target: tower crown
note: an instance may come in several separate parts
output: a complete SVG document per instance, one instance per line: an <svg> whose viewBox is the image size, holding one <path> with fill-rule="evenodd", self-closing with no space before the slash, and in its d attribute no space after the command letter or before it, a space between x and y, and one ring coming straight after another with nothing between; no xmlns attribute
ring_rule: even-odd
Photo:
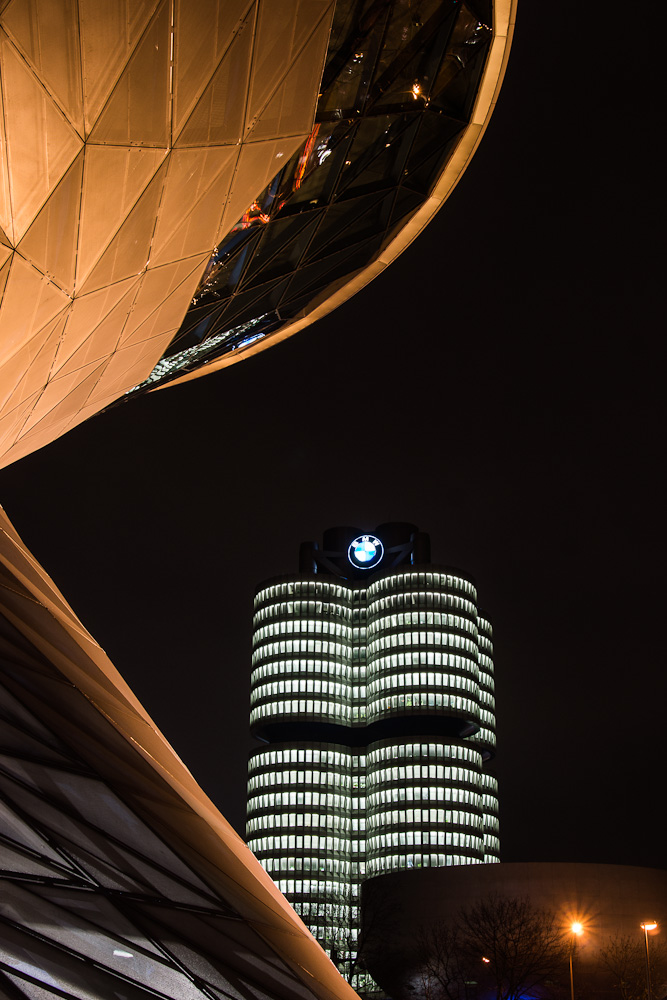
<svg viewBox="0 0 667 1000"><path fill-rule="evenodd" d="M300 549L299 568L301 574L327 574L348 580L367 580L372 573L385 572L396 567L430 562L430 540L428 535L419 531L416 525L405 522L387 522L367 531L351 526L341 526L327 529L323 534L322 546L313 541L303 542Z"/></svg>

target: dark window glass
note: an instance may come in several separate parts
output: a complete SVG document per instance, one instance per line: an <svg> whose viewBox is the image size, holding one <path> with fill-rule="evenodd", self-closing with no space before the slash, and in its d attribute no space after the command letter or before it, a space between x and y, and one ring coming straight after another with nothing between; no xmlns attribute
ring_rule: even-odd
<svg viewBox="0 0 667 1000"><path fill-rule="evenodd" d="M371 254L380 246L381 238L377 237L357 245L352 252L348 250L343 250L329 256L318 262L302 268L294 277L285 296L285 303L289 302L292 297L309 290L314 293L326 287L343 275L351 273L364 265L370 259L367 254Z"/></svg>
<svg viewBox="0 0 667 1000"><path fill-rule="evenodd" d="M380 198L376 193L356 199L354 203L354 211L350 212L350 201L340 202L329 207L316 235L311 244L304 262L320 259L342 249L352 249L353 245L386 230L395 198L394 191Z"/></svg>
<svg viewBox="0 0 667 1000"><path fill-rule="evenodd" d="M294 231L293 239L283 240L282 244L277 244L272 232L267 240L264 255L260 252L256 253L251 267L249 267L243 284L244 289L259 285L270 280L291 273L296 270L310 242L321 217L321 211L283 220L275 220L270 226L289 226Z"/></svg>

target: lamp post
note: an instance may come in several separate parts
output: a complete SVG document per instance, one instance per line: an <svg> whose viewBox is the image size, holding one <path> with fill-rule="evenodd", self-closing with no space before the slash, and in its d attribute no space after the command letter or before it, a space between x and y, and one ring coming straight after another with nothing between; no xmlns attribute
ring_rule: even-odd
<svg viewBox="0 0 667 1000"><path fill-rule="evenodd" d="M646 968L647 990L647 1000L652 1000L652 994L650 978L649 948L648 937L648 931L656 929L658 925L656 921L643 921L640 925L644 932L645 946L645 960Z"/></svg>
<svg viewBox="0 0 667 1000"><path fill-rule="evenodd" d="M573 958L577 937L583 933L583 925L579 922L573 922L570 928L572 935L570 944L569 959L570 982L571 992L571 1000L574 1000L573 966Z"/></svg>

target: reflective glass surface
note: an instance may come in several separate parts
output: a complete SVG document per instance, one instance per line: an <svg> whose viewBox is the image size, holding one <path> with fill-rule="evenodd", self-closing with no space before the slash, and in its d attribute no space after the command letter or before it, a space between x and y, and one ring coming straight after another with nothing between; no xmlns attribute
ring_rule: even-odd
<svg viewBox="0 0 667 1000"><path fill-rule="evenodd" d="M468 123L492 34L490 4L471 0L389 0L379 3L339 0L335 12L314 128L304 144L247 209L212 256L179 331L150 377L127 395L151 389L267 337L327 295L329 290L371 263L426 200Z"/></svg>

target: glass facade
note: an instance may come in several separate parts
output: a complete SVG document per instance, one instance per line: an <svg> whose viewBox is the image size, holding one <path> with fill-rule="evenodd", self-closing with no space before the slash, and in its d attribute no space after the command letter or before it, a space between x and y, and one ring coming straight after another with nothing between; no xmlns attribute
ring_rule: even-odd
<svg viewBox="0 0 667 1000"><path fill-rule="evenodd" d="M267 743L250 755L247 836L249 846L338 965L347 974L353 967L357 947L359 887L364 878L399 869L499 861L497 782L485 768L495 749L492 626L478 611L475 585L465 575L435 566L400 565L389 572L382 565L367 579L343 579L329 573L283 578L260 586L255 597L251 697L251 730ZM398 562L408 562L414 554L409 545Z"/></svg>
<svg viewBox="0 0 667 1000"><path fill-rule="evenodd" d="M147 391L260 341L303 315L374 260L426 202L470 122L493 33L491 0L391 0L375 5L351 0L337 0L314 126L308 138L253 201L213 253L179 330L150 376L130 392Z"/></svg>

